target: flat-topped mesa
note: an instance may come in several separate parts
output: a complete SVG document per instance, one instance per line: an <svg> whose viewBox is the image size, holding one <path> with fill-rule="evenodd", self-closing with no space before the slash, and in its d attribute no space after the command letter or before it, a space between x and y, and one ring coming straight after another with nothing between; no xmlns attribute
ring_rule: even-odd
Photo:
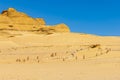
<svg viewBox="0 0 120 80"><path fill-rule="evenodd" d="M64 24L61 24L53 26L48 26L50 27L46 26L46 24L43 18L33 18L24 13L20 12L19 13L16 9L12 8L8 8L8 10L1 11L3 12L0 14L0 29L11 30L15 30L30 31L37 31L35 30L40 31L41 29L46 30L47 28L47 31L52 29L54 33L55 32L70 32L69 28Z"/></svg>

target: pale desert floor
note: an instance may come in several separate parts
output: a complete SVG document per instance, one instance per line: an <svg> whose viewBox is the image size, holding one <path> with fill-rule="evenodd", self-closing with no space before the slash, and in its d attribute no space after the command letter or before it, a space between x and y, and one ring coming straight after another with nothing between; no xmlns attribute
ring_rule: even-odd
<svg viewBox="0 0 120 80"><path fill-rule="evenodd" d="M57 33L49 35L42 34L42 35L37 33L35 34L29 32L3 31L1 32L0 33L0 80L120 80L120 37L103 37L92 35L73 33ZM97 44L97 45L94 49L92 46Z"/></svg>

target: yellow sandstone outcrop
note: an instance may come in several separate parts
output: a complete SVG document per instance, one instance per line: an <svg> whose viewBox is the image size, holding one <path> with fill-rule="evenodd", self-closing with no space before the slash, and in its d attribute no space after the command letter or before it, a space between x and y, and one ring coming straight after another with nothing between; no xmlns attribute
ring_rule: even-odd
<svg viewBox="0 0 120 80"><path fill-rule="evenodd" d="M47 26L44 20L45 19L39 18L33 18L24 13L16 11L14 8L9 8L8 10L4 10L0 15L0 30L5 30L3 29L10 30L16 30L31 31L35 31L50 32L70 32L69 27L68 29L67 25L63 24L59 24L54 26Z"/></svg>
<svg viewBox="0 0 120 80"><path fill-rule="evenodd" d="M68 29L67 25L63 24L57 24L59 25L49 26L40 28L38 31L45 33L50 34L57 32L61 32L59 33L64 32L70 32L69 27Z"/></svg>

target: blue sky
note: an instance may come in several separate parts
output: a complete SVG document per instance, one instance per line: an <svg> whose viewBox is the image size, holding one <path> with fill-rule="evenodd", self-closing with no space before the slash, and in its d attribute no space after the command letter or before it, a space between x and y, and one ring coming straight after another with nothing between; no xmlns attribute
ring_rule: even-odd
<svg viewBox="0 0 120 80"><path fill-rule="evenodd" d="M116 36L120 36L120 0L1 0L0 3L0 11L4 10L10 7L12 7L18 10L19 11L24 12L33 17L37 17L44 18L47 24L50 25L54 25L59 23L63 23L67 24L70 28L72 32L79 32L92 34L101 35Z"/></svg>

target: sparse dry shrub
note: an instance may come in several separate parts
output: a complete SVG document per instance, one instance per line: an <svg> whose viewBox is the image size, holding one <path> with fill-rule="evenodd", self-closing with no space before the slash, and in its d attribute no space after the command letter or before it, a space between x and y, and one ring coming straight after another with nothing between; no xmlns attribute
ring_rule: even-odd
<svg viewBox="0 0 120 80"><path fill-rule="evenodd" d="M28 55L27 60L29 60L29 56Z"/></svg>
<svg viewBox="0 0 120 80"><path fill-rule="evenodd" d="M18 62L18 59L16 59L16 62Z"/></svg>
<svg viewBox="0 0 120 80"><path fill-rule="evenodd" d="M69 53L67 50L66 53Z"/></svg>
<svg viewBox="0 0 120 80"><path fill-rule="evenodd" d="M10 36L8 37L16 37L12 35Z"/></svg>
<svg viewBox="0 0 120 80"><path fill-rule="evenodd" d="M106 52L106 55L109 51L108 49Z"/></svg>
<svg viewBox="0 0 120 80"><path fill-rule="evenodd" d="M33 28L36 28L34 25Z"/></svg>
<svg viewBox="0 0 120 80"><path fill-rule="evenodd" d="M39 56L37 56L36 59L39 59Z"/></svg>
<svg viewBox="0 0 120 80"><path fill-rule="evenodd" d="M84 54L83 57L84 60L86 58Z"/></svg>
<svg viewBox="0 0 120 80"><path fill-rule="evenodd" d="M96 55L97 56L98 56L97 52Z"/></svg>
<svg viewBox="0 0 120 80"><path fill-rule="evenodd" d="M23 58L23 62L26 62L25 58L24 60Z"/></svg>
<svg viewBox="0 0 120 80"><path fill-rule="evenodd" d="M71 54L74 58L75 55L72 53Z"/></svg>
<svg viewBox="0 0 120 80"><path fill-rule="evenodd" d="M13 25L8 25L9 27L13 27Z"/></svg>
<svg viewBox="0 0 120 80"><path fill-rule="evenodd" d="M65 58L63 58L63 61L65 61Z"/></svg>
<svg viewBox="0 0 120 80"><path fill-rule="evenodd" d="M111 50L111 48L107 49L106 50L106 54L110 52Z"/></svg>
<svg viewBox="0 0 120 80"><path fill-rule="evenodd" d="M84 50L82 48L79 50Z"/></svg>
<svg viewBox="0 0 120 80"><path fill-rule="evenodd" d="M76 52L80 51L78 50L77 48Z"/></svg>
<svg viewBox="0 0 120 80"><path fill-rule="evenodd" d="M109 51L109 49L108 48L104 49L107 51L105 53L107 54Z"/></svg>
<svg viewBox="0 0 120 80"><path fill-rule="evenodd" d="M76 55L75 59L77 60L78 58Z"/></svg>
<svg viewBox="0 0 120 80"><path fill-rule="evenodd" d="M21 62L20 58L18 61Z"/></svg>
<svg viewBox="0 0 120 80"><path fill-rule="evenodd" d="M16 59L16 62L21 62L21 60L20 59Z"/></svg>
<svg viewBox="0 0 120 80"><path fill-rule="evenodd" d="M39 63L41 61L38 60L37 62Z"/></svg>
<svg viewBox="0 0 120 80"><path fill-rule="evenodd" d="M50 57L54 57L55 56L53 52L50 56Z"/></svg>
<svg viewBox="0 0 120 80"><path fill-rule="evenodd" d="M100 44L96 44L94 45L90 45L90 48L95 48L100 46Z"/></svg>
<svg viewBox="0 0 120 80"><path fill-rule="evenodd" d="M54 53L55 56L57 56L57 53Z"/></svg>

